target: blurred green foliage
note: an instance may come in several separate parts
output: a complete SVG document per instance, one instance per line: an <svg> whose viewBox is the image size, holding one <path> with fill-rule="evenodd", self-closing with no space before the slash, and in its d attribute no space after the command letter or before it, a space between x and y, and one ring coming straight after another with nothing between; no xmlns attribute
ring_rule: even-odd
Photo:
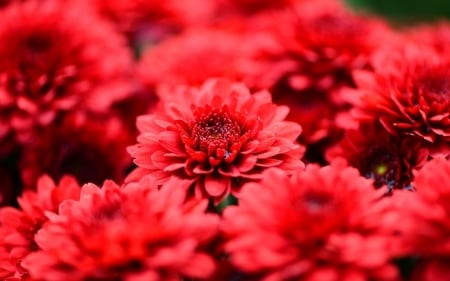
<svg viewBox="0 0 450 281"><path fill-rule="evenodd" d="M396 22L404 23L420 21L426 21L443 18L450 18L450 0L347 0L351 5L357 9L367 10L384 16Z"/></svg>

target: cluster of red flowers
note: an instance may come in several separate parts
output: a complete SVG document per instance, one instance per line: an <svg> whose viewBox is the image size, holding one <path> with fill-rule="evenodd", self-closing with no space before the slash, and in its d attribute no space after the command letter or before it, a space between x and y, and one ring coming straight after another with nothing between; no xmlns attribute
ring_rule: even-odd
<svg viewBox="0 0 450 281"><path fill-rule="evenodd" d="M341 0L130 0L126 1L78 0L0 0L0 279L8 281L295 281L425 281L450 280L450 27L450 21L405 28L393 28L382 18L352 11Z"/></svg>

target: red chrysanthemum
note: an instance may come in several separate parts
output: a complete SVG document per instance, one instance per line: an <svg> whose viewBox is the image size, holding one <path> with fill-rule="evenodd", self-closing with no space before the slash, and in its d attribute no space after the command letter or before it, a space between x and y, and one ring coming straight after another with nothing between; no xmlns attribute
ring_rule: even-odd
<svg viewBox="0 0 450 281"><path fill-rule="evenodd" d="M72 199L76 200L79 198L80 188L74 178L68 176L62 177L57 186L48 176L42 176L37 183L37 191L25 191L18 200L20 209L9 207L4 207L0 209L0 235L2 238L0 241L0 278L3 280L26 280L27 276L27 272L22 266L22 259L32 252L36 251L39 249L34 240L34 236L37 232L47 220L44 213L47 211L57 212L59 204L66 199ZM13 277L17 279L8 279Z"/></svg>
<svg viewBox="0 0 450 281"><path fill-rule="evenodd" d="M260 276L259 280L268 281L299 280L397 280L398 274L395 267L389 261L392 256L393 234L389 227L385 227L385 222L390 220L390 198L380 200L380 194L373 189L371 180L361 177L356 169L347 167L343 161L336 161L329 166L321 168L314 164L308 165L305 171L300 171L289 178L283 171L274 169L265 173L261 182L248 184L244 186L239 199L239 205L225 208L223 230L227 240L224 247L229 254L232 263L240 270Z"/></svg>
<svg viewBox="0 0 450 281"><path fill-rule="evenodd" d="M36 241L41 250L30 255L23 262L31 277L39 280L56 281L64 280L71 281L96 280L138 280L167 281L186 280L183 278L193 278L204 279L211 275L215 269L214 261L206 252L205 248L218 231L219 219L217 215L205 213L208 201L185 204L185 192L177 187L158 189L155 182L148 178L136 184L131 184L122 188L108 180L101 188L89 183L82 188L80 201L68 200L61 204L58 215L48 213L49 221L36 236ZM178 184L174 182L168 184Z"/></svg>
<svg viewBox="0 0 450 281"><path fill-rule="evenodd" d="M421 139L433 149L433 153L439 153L447 154L449 150L448 146L450 139L450 60L437 54L432 50L411 45L406 45L401 51L390 50L382 53L374 62L374 72L367 72L361 71L354 73L361 99L358 103L355 116L362 120L379 120L386 130L395 135L408 135ZM441 148L442 144L446 148Z"/></svg>
<svg viewBox="0 0 450 281"><path fill-rule="evenodd" d="M157 84L185 84L195 86L203 84L210 77L222 77L233 80L245 82L250 87L258 87L266 77L270 75L270 66L257 60L257 51L269 43L261 33L245 31L236 26L239 31L214 28L206 29L194 29L177 36L171 38L148 50L140 62L138 74L140 79L148 89L154 89Z"/></svg>
<svg viewBox="0 0 450 281"><path fill-rule="evenodd" d="M230 193L237 194L243 182L260 178L263 170L269 167L279 167L289 172L304 166L300 160L303 150L295 141L301 132L301 127L295 123L284 121L289 109L283 106L277 106L271 102L270 94L266 92L251 93L243 84L233 84L223 80L209 80L200 88L179 88L170 93L162 94L162 111L154 114L138 117L137 126L141 133L137 144L128 149L138 167L137 174L155 176L161 184L173 175L191 180L196 197L211 197L218 202Z"/></svg>
<svg viewBox="0 0 450 281"><path fill-rule="evenodd" d="M165 37L181 30L187 27L203 24L212 18L215 7L213 1L203 0L169 0L165 1L145 0L131 0L127 1L117 0L112 1L98 0L87 0L86 3L91 6L100 14L115 23L120 31L126 34L129 38L134 46L140 48L142 44L153 44Z"/></svg>
<svg viewBox="0 0 450 281"><path fill-rule="evenodd" d="M450 23L447 21L442 21L433 24L429 24L421 26L416 26L407 32L408 39L412 40L418 44L423 45L427 45L433 48L438 52L444 55L448 54L450 46Z"/></svg>
<svg viewBox="0 0 450 281"><path fill-rule="evenodd" d="M123 38L119 36L109 24L98 19L76 5L58 1L28 1L24 3L13 3L1 11L0 18L0 95L0 138L9 133L15 132L22 142L28 141L30 129L36 126L45 126L53 122L63 112L74 110L86 110L96 112L104 112L114 102L130 94L128 77L131 73L132 61L130 53Z"/></svg>
<svg viewBox="0 0 450 281"><path fill-rule="evenodd" d="M358 169L363 177L375 179L373 183L376 188L387 187L387 191L390 192L394 189L412 189L411 182L413 179L413 170L421 168L428 158L428 150L420 145L422 144L407 137L394 136L390 134L380 125L376 123L361 124L357 130L347 130L342 141L332 148L327 151L327 157L329 161L337 157L342 157L346 159L350 165Z"/></svg>
<svg viewBox="0 0 450 281"><path fill-rule="evenodd" d="M19 164L21 176L25 188L29 188L34 186L37 178L44 173L48 174L53 178L58 180L65 174L72 174L82 184L90 182L100 184L108 178L119 182L123 180L127 169L133 164L125 148L132 143L132 137L120 120L114 117L94 118L81 115L68 115L57 125L49 126L38 135L34 136L34 142L23 148Z"/></svg>
<svg viewBox="0 0 450 281"><path fill-rule="evenodd" d="M450 276L450 270L448 266L450 259L450 206L448 203L450 199L450 163L448 159L441 158L437 158L426 163L422 169L415 173L413 185L417 192L413 193L406 192L398 193L395 201L402 213L401 223L397 224L401 237L400 244L403 250L405 256L412 256L419 260L417 266L413 271L412 280L422 281L443 280L447 280Z"/></svg>
<svg viewBox="0 0 450 281"><path fill-rule="evenodd" d="M295 121L302 125L304 132L301 137L301 141L310 144L319 142L327 138L334 139L339 132L338 128L348 126L345 117L350 106L341 89L355 86L350 73L355 69L362 69L370 67L369 59L372 54L379 46L380 40L389 41L384 38L392 37L389 28L380 20L353 13L346 9L340 1L300 1L294 5L274 22L273 35L282 47L280 52L276 53L271 50L265 54L261 55L260 60L266 59L272 63L275 68L280 70L270 88L275 102L288 105L294 108L290 113L288 120Z"/></svg>

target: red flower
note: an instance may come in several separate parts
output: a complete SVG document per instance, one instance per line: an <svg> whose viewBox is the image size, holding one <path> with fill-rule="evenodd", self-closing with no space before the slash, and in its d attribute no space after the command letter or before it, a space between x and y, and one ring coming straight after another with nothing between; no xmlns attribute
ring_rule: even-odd
<svg viewBox="0 0 450 281"><path fill-rule="evenodd" d="M39 249L34 240L34 236L37 232L47 220L44 214L47 211L57 212L59 204L66 199L79 199L80 188L77 183L72 177L66 176L61 178L57 187L49 176L42 176L37 183L37 191L25 191L18 200L21 210L10 207L5 207L0 209L0 235L2 238L0 242L0 278L4 279L10 277L16 277L18 281L27 277L27 272L22 266L22 259L31 253Z"/></svg>
<svg viewBox="0 0 450 281"><path fill-rule="evenodd" d="M22 142L29 141L30 130L39 126L45 126L53 122L64 112L75 110L86 110L96 112L104 112L114 102L129 94L128 76L130 72L132 59L123 39L116 34L110 25L92 16L85 10L75 5L63 4L58 1L29 1L26 3L12 4L1 11L0 20L0 59L0 127L5 128L0 130L1 136L14 132Z"/></svg>
<svg viewBox="0 0 450 281"><path fill-rule="evenodd" d="M401 223L397 223L398 232L401 236L400 245L404 256L411 256L418 257L418 264L414 269L412 275L412 280L419 281L444 280L448 280L450 273L448 266L450 259L450 207L448 203L450 199L450 163L448 159L440 158L435 158L424 165L422 169L415 173L413 184L417 192L413 193L405 192L400 192L396 194L396 198L397 207L401 212Z"/></svg>
<svg viewBox="0 0 450 281"><path fill-rule="evenodd" d="M146 88L154 89L156 85L165 83L172 84L185 84L195 86L203 84L210 77L221 77L246 82L249 87L257 86L253 78L257 75L261 79L260 75L266 67L253 57L257 54L256 49L265 43L261 37L254 33L248 33L242 30L238 31L218 29L194 29L180 35L173 37L150 49L141 60L138 73Z"/></svg>
<svg viewBox="0 0 450 281"><path fill-rule="evenodd" d="M393 254L391 249L393 233L383 224L389 220L390 200L380 200L380 193L373 190L371 181L361 177L356 169L346 167L343 161L336 161L329 166L321 168L313 164L308 165L305 171L300 171L289 178L283 171L274 169L266 172L260 182L250 183L244 186L239 201L239 206L232 206L225 209L223 231L228 240L225 245L225 250L229 253L232 263L239 269L245 272L261 275L262 281L303 280L397 280L398 276L395 268L389 261Z"/></svg>
<svg viewBox="0 0 450 281"><path fill-rule="evenodd" d="M361 124L357 130L350 130L346 131L344 139L334 147L327 151L327 157L329 161L337 157L342 157L346 159L350 165L358 169L362 176L374 179L373 183L376 188L387 187L388 193L395 189L412 189L411 181L413 180L413 170L421 168L428 158L428 150L421 145L421 143L407 137L391 136L383 127L376 123Z"/></svg>
<svg viewBox="0 0 450 281"><path fill-rule="evenodd" d="M147 179L137 183L122 188L107 180L101 188L89 183L82 188L80 201L67 200L60 205L59 214L48 214L49 221L36 236L36 240L41 250L30 255L22 262L29 271L32 278L51 281L114 280L133 280L174 281L190 277L204 279L213 273L215 265L212 259L203 249L211 240L217 232L219 219L215 214L204 214L208 201L185 205L185 193L177 187L158 190L156 183Z"/></svg>
<svg viewBox="0 0 450 281"><path fill-rule="evenodd" d="M428 49L410 45L406 45L404 49L396 52L392 50L382 53L374 63L375 72L355 72L355 77L361 97L355 116L363 120L379 120L386 130L395 135L409 135L424 140L427 145L439 152L447 154L450 148L439 148L440 144L447 146L450 139L450 96L450 60Z"/></svg>
<svg viewBox="0 0 450 281"><path fill-rule="evenodd" d="M137 144L128 149L138 167L137 174L142 175L153 175L161 184L173 175L192 180L196 196L213 198L218 202L230 193L237 194L243 182L261 178L261 172L268 167L280 167L290 172L303 166L300 160L303 150L295 141L301 131L300 126L283 120L288 112L288 108L272 104L269 92L260 92L253 94L242 84L233 84L220 80L210 80L201 88L179 88L170 93L161 94L163 111L154 114L138 117L137 126L141 133Z"/></svg>
<svg viewBox="0 0 450 281"><path fill-rule="evenodd" d="M406 34L409 35L409 38L418 44L423 45L427 45L433 48L438 52L444 55L448 54L450 42L450 23L446 21L442 21L437 23L420 26L416 26L410 30L410 32Z"/></svg>
<svg viewBox="0 0 450 281"><path fill-rule="evenodd" d="M98 13L107 18L116 24L119 30L127 35L135 47L143 47L139 44L154 44L154 42L166 37L187 27L206 23L212 17L215 7L213 1L203 0L169 0L165 1L145 0L131 0L127 1L117 0L112 1L98 0L87 0L86 3L92 6Z"/></svg>
<svg viewBox="0 0 450 281"><path fill-rule="evenodd" d="M89 182L99 184L108 179L123 181L127 169L132 164L126 148L132 142L132 137L116 117L95 118L91 116L77 115L68 115L57 125L49 126L38 135L33 136L36 141L23 148L19 164L21 175L25 188L33 187L37 178L45 172L55 179L59 179L65 174L71 174L82 184Z"/></svg>
<svg viewBox="0 0 450 281"><path fill-rule="evenodd" d="M411 247L414 254L419 254L424 257L443 257L450 258L450 239L448 235L450 231L449 221L450 215L450 207L448 203L450 199L450 163L447 159L437 158L430 161L420 170L415 175L413 185L418 192L412 194L408 193L399 193L397 200L403 211L404 219L401 225L404 231L404 243Z"/></svg>
<svg viewBox="0 0 450 281"><path fill-rule="evenodd" d="M316 143L326 138L335 138L338 132L337 128L348 127L346 116L350 107L347 96L342 93L343 88L354 87L354 82L351 76L352 70L369 68L371 54L379 48L380 39L384 42L392 39L391 31L382 21L355 14L346 9L340 1L302 1L294 6L275 22L274 36L283 48L280 53L269 53L261 58L271 61L274 66L282 64L286 65L290 63L290 68L278 67L281 71L271 86L271 90L275 102L292 106L297 109L291 111L288 119L299 123L305 129L300 139L307 144Z"/></svg>

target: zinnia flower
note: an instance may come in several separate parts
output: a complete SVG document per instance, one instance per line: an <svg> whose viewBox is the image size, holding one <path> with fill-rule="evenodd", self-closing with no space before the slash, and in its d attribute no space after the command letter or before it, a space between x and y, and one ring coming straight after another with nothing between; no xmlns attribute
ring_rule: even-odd
<svg viewBox="0 0 450 281"><path fill-rule="evenodd" d="M330 162L337 157L342 157L346 159L350 165L358 169L363 177L375 179L373 183L376 188L386 187L389 194L393 189L413 189L411 182L413 179L413 171L421 168L428 158L428 150L421 145L419 141L406 137L394 136L390 134L378 123L372 123L368 124L361 124L358 129L346 131L345 135L342 141L332 148L327 151L327 157Z"/></svg>
<svg viewBox="0 0 450 281"><path fill-rule="evenodd" d="M450 60L429 49L411 45L407 45L401 50L381 52L374 63L375 72L356 72L355 77L361 98L354 115L361 120L378 120L392 135L408 135L421 140L432 149L432 154L439 153L447 154L449 150L448 145L450 138L450 85Z"/></svg>
<svg viewBox="0 0 450 281"><path fill-rule="evenodd" d="M164 188L159 190L155 182L148 178L140 182L121 188L111 181L106 181L101 188L92 184L82 186L80 201L68 200L60 205L59 214L47 214L49 221L36 236L36 241L41 250L28 256L23 263L29 271L32 278L49 281L120 280L176 281L191 278L205 279L213 273L215 265L212 259L206 252L205 248L217 232L219 219L217 215L204 213L208 203L206 200L192 204L185 204L185 192L178 188Z"/></svg>
<svg viewBox="0 0 450 281"><path fill-rule="evenodd" d="M1 138L8 133L15 132L18 139L23 142L30 141L30 132L37 127L44 127L58 119L63 112L79 110L101 113L105 112L112 103L121 99L129 94L129 77L132 65L131 55L125 44L124 39L117 34L111 26L90 14L76 5L58 1L28 1L24 3L13 3L0 12L0 53L0 128Z"/></svg>
<svg viewBox="0 0 450 281"><path fill-rule="evenodd" d="M0 278L3 280L14 277L20 280L27 278L27 272L22 266L22 259L32 252L36 251L40 248L35 243L34 236L37 232L47 220L45 213L47 211L57 212L59 204L66 199L72 199L76 200L79 198L80 188L74 178L67 176L62 177L57 186L49 176L43 176L39 178L37 185L37 191L25 191L18 200L20 209L9 207L4 207L0 209L0 234L2 238L0 241Z"/></svg>
<svg viewBox="0 0 450 281"><path fill-rule="evenodd" d="M200 88L179 88L159 96L166 98L162 102L162 110L152 115L138 116L137 125L141 133L136 144L128 149L138 167L134 177L150 175L158 179L158 183L164 183L172 175L185 179L190 179L196 196L201 197L212 197L217 203L230 193L237 195L243 182L260 179L262 171L269 167L279 167L289 172L304 166L300 160L303 150L295 141L301 132L301 127L295 123L284 121L289 108L273 104L269 93L264 91L252 94L243 84L233 84L223 80L209 80Z"/></svg>
<svg viewBox="0 0 450 281"><path fill-rule="evenodd" d="M343 161L335 161L331 165L322 168L314 164L307 165L306 170L300 171L289 178L282 170L275 169L267 171L260 182L248 183L243 187L239 200L239 206L231 206L224 210L223 232L227 240L224 247L234 265L242 271L259 276L261 281L307 280L398 280L398 274L395 267L389 261L393 254L391 249L393 232L383 225L390 219L390 200L380 200L380 193L373 190L371 180L361 177L356 169L347 167Z"/></svg>
<svg viewBox="0 0 450 281"><path fill-rule="evenodd" d="M132 135L126 129L120 120L113 116L101 118L76 114L66 116L58 125L49 126L38 135L34 136L35 141L24 148L20 160L20 172L25 188L34 187L37 178L45 172L57 180L65 174L71 174L82 184L89 182L100 184L107 179L121 181L125 178L126 171L132 163L126 148L132 141Z"/></svg>

